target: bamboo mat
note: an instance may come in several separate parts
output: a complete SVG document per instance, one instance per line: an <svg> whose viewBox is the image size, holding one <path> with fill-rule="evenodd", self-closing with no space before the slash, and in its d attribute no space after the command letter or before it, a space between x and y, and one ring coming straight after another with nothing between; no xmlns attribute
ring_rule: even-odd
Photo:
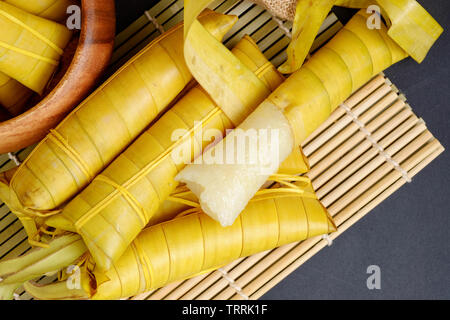
<svg viewBox="0 0 450 320"><path fill-rule="evenodd" d="M406 99L384 75L378 75L357 92L341 107L337 109L325 123L308 138L303 147L311 165L310 177L320 199L334 218L339 230L326 238L318 237L285 246L238 260L216 271L172 284L160 289L131 298L134 299L258 299L296 269L335 239L423 169L444 150L442 146L427 129L424 122L415 116ZM246 1L218 0L210 7L219 12L239 15L239 21L223 42L230 48L247 33L255 40L268 59L277 66L286 60L285 50L289 40L288 35L289 24L285 23L283 28L263 9ZM112 73L158 35L182 20L183 1L162 0L116 37L115 51L108 73ZM30 248L27 242L25 233L20 223L4 204L0 204L0 259L11 258L27 252ZM330 15L322 27L313 48L315 50L336 33L343 26L334 15ZM30 147L8 155L0 155L0 172L12 168L16 161L23 161L34 147ZM53 282L55 277L43 277L37 282L43 284ZM30 300L29 294L20 291L17 298Z"/></svg>

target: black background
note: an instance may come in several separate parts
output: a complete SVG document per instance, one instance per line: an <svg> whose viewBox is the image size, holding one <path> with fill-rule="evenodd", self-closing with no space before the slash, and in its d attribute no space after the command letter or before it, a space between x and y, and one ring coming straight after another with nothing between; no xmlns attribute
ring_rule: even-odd
<svg viewBox="0 0 450 320"><path fill-rule="evenodd" d="M450 152L446 152L414 178L413 183L404 186L336 240L332 247L324 249L264 296L265 299L443 299L450 299L450 194L449 190L450 176ZM420 0L420 2L446 30L433 48L424 62L419 65L410 58L390 68L386 74L406 96L416 114L424 119L429 129L445 147L450 147L449 127L450 97L449 79L450 75L449 59L450 49L450 0ZM140 16L157 1L145 0L116 0L118 32L123 29ZM378 265L381 269L381 290L368 290L366 284L367 275L366 270L369 265ZM347 15L352 11L338 10L338 15Z"/></svg>

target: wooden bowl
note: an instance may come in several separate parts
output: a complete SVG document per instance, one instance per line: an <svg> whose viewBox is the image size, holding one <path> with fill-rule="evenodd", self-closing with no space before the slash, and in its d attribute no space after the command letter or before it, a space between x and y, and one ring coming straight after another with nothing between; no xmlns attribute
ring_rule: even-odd
<svg viewBox="0 0 450 320"><path fill-rule="evenodd" d="M12 152L31 145L45 137L49 130L54 127L75 107L89 94L109 63L113 49L115 30L115 11L114 0L82 0L81 4L82 18L82 25L80 34L75 45L76 50L72 50L73 57L69 60L67 70L62 65L62 75L55 75L56 79L60 78L48 94L29 110L14 118L0 123L0 153Z"/></svg>

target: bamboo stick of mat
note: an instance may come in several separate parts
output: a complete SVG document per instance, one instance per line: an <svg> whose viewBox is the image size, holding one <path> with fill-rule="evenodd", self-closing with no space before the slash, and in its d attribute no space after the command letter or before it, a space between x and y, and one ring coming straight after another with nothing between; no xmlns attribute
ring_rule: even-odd
<svg viewBox="0 0 450 320"><path fill-rule="evenodd" d="M356 123L352 122L340 132L340 134L333 137L324 145L315 152L309 157L312 168L307 175L311 178L316 177L320 174L326 172L328 167L340 159L342 155L347 153L356 145L362 141L367 140L366 134L362 132ZM366 130L373 133L373 138L377 141L378 136L384 133L378 130L381 126L385 129L386 122L394 119L400 123L412 114L411 108L405 108L405 102L398 98L392 98L392 92L384 97L369 110L362 115L359 119L365 126ZM316 181L314 186L317 190L323 184L322 180ZM316 156L320 153L324 155L319 161Z"/></svg>
<svg viewBox="0 0 450 320"><path fill-rule="evenodd" d="M359 183L368 184L370 183L369 178L372 178L375 169L382 165L378 174L382 175L387 174L387 172L390 168L391 164L386 162L385 158L378 153L370 162L357 171L348 179L344 181L323 198L321 200L323 204L331 209L330 205L339 199L341 204L339 206L346 206L352 199L346 194L349 190ZM400 163L413 154L420 143L424 143L433 137L429 131L425 131L416 138L417 134L424 129L427 129L420 125L403 136L389 147L386 152L390 154L397 154L392 158L398 163ZM410 140L411 138L415 138L416 144L412 145L406 145Z"/></svg>
<svg viewBox="0 0 450 320"><path fill-rule="evenodd" d="M366 140L344 156L335 164L339 165L329 167L325 173L334 177L319 189L318 187L319 197L322 198L331 191L337 189L343 181L351 176L354 172L362 167L375 156L379 154L378 150L372 147L372 143L368 148ZM384 137L378 144L389 154L392 155L399 151L408 142L411 135L414 137L426 130L425 124L414 115L405 118L404 114L408 115L408 109L401 112L394 118L388 121L386 125L396 124L395 129ZM373 136L385 135L387 131L381 132L377 131ZM342 169L341 160L348 165ZM319 179L323 176L319 174ZM402 119L404 122L397 121ZM378 158L383 160L386 161L386 159Z"/></svg>
<svg viewBox="0 0 450 320"><path fill-rule="evenodd" d="M331 184L330 181L342 181L335 177L342 176L344 171L354 172L353 168L349 170L346 170L354 165L363 165L367 162L358 162L357 164L353 162L356 159L361 156L362 153L369 149L368 156L373 155L375 150L372 146L371 142L367 140L364 134L360 131L345 143L354 143L354 145L360 144L360 147L350 150L345 153L341 153L341 157L323 172L316 175L307 175L314 180L314 186L316 190L320 190L322 196L337 186L337 182ZM406 108L400 112L376 130L374 130L372 135L375 140L379 141L379 145L386 148L397 139L403 135L417 123L418 119L412 112L411 108ZM335 152L340 152L338 147ZM385 132L389 132L388 136ZM328 185L324 186L325 182ZM341 149L347 149L346 147ZM396 128L392 131L390 130Z"/></svg>
<svg viewBox="0 0 450 320"><path fill-rule="evenodd" d="M400 155L404 158L412 153L423 144L426 137L432 137L429 133L423 134L417 138L419 132L422 132L424 128L424 123L420 121L412 114L409 106L404 103L404 98L400 98L390 106L392 107L397 103L396 109L403 105L403 110L399 112L391 119L386 119L389 117L384 116L386 123L377 130L385 129L385 136L382 135L383 131L380 131L379 136L384 138L379 142L389 145L397 140L397 147L409 139L415 139L403 151ZM205 299L214 297L219 298L223 298L228 295L223 291L219 293L220 288L224 288L230 294L237 291L235 288L229 288L229 282L221 277L220 272L216 271L205 278L189 280L189 285L186 289L186 282L182 282L168 294L163 298L170 299ZM272 264L278 261L287 253L299 244L291 244L277 249L276 249L255 264L245 263L246 258L239 264L242 270L246 270L246 274L251 270L255 271L247 277L251 280L253 274L256 275L260 274ZM351 199L359 199L367 186L365 183L354 189L354 195L342 200L347 202ZM370 92L374 92L386 81L376 77L371 81L372 86ZM239 288L246 283L242 280L242 273L234 272L232 279L237 279L234 284ZM353 157L357 157L367 149L367 145L364 140L355 150L362 149L355 153ZM335 120L328 124L326 122L322 127L326 127L327 131L330 126L345 115L345 112L340 111L340 116L333 115ZM325 144L330 135L324 139L326 131L319 127L317 137L321 136ZM371 174L374 178L386 170L386 166L382 166L377 173ZM209 277L217 279L213 285L210 280L207 284L203 281ZM313 243L321 238L304 241L303 243ZM414 129L403 138L404 133L414 127ZM236 298L243 298L241 294L236 294ZM386 113L382 112L379 114L382 118ZM196 286L192 286L194 282L198 282ZM341 131L337 129L335 135ZM319 149L322 146L317 144ZM391 91L396 91L394 87ZM356 102L354 106L359 105ZM372 151L369 145L369 151ZM402 139L398 139L401 135ZM427 154L422 153L422 156Z"/></svg>
<svg viewBox="0 0 450 320"><path fill-rule="evenodd" d="M373 171L374 167L373 165L365 166L353 175L354 179L349 179L355 183L359 182L354 188L354 184L347 183L337 188L335 194L327 196L320 201L331 211L335 211L337 212L343 209L353 201L358 196L370 187L374 181L380 177L382 177L387 174L392 170L392 164L385 162L379 168ZM403 149L399 151L397 155L393 157L396 162L400 164L411 156L414 156L415 152L432 137L430 131L426 131L415 139ZM402 140L407 138L402 137ZM349 189L353 192L348 192ZM374 160L371 164L375 162Z"/></svg>
<svg viewBox="0 0 450 320"><path fill-rule="evenodd" d="M333 148L343 142L355 132L359 129L356 124L352 123L352 119L349 115L345 114L322 135L326 140L325 144L321 144L321 148L315 149L317 143L313 143L304 148L305 154L310 154L309 161L310 161L310 165L315 167L316 163L323 158L330 152L330 148ZM361 122L366 123L371 120L372 116L377 114L395 101L398 97L396 93L392 91L392 87L385 83L362 101L352 109L353 114L359 118ZM339 131L339 135L333 135L338 129ZM372 112L368 112L369 107ZM321 167L316 170L321 170Z"/></svg>

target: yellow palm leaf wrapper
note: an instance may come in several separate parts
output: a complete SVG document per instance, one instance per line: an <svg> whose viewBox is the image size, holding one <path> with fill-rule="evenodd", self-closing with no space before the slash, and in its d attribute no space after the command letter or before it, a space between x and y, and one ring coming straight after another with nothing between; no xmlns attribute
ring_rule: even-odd
<svg viewBox="0 0 450 320"><path fill-rule="evenodd" d="M278 69L284 73L292 73L301 67L306 57L313 39L317 33L321 24L333 5L354 8L362 8L367 9L372 5L377 5L390 26L388 35L413 58L420 64L423 60L434 43L439 37L443 29L416 0L291 0L253 0L255 2L263 5L275 15L284 19L293 20L292 40L288 47L287 52L288 60Z"/></svg>
<svg viewBox="0 0 450 320"><path fill-rule="evenodd" d="M306 58L314 39L318 32L320 27L330 11L336 0L298 0L296 8L296 12L293 24L292 35L292 40L287 49L288 60L279 68L280 72L287 74L296 71L303 63Z"/></svg>
<svg viewBox="0 0 450 320"><path fill-rule="evenodd" d="M0 72L0 105L4 107L11 116L15 116L23 112L28 100L33 92L13 79ZM55 21L62 21L66 16L67 8L71 5L76 3L75 1L61 0L42 0L38 1L22 0L5 0L5 2L14 6L41 17Z"/></svg>
<svg viewBox="0 0 450 320"><path fill-rule="evenodd" d="M55 21L62 21L66 18L67 14L67 8L72 5L77 4L77 1L73 0L1 0L14 6L22 9L28 12L41 17Z"/></svg>
<svg viewBox="0 0 450 320"><path fill-rule="evenodd" d="M74 230L82 236L99 270L108 270L113 262L119 258L133 240L148 223L164 200L175 190L177 183L174 178L186 165L194 160L211 141L213 137L221 138L227 130L234 127L232 122L204 91L201 87L197 86L191 90L144 133L107 168L93 180L91 184L66 205L61 214L50 218L45 222L54 228ZM244 37L233 50L233 54L258 78L258 85L241 92L239 96L245 96L246 100L242 112L249 113L275 89L284 79L258 49L257 45L248 37Z"/></svg>
<svg viewBox="0 0 450 320"><path fill-rule="evenodd" d="M292 75L259 106L238 128L243 130L235 131L214 147L206 151L205 157L209 153L236 154L240 150L234 150L236 144L227 150L228 138L236 139L255 128L279 133L278 143L274 144L274 148L262 148L259 160L253 163L248 161L252 155L247 147L243 156L245 160L243 163L207 164L189 165L175 178L185 183L199 198L203 211L226 226L232 224L238 215L271 174L277 171L280 164L291 151L294 146L298 146L333 112L335 108L375 75L408 55L388 36L386 28L370 30L366 27L367 15L361 10L332 40L321 49L298 71ZM206 82L208 86L215 84ZM227 111L227 106L221 108ZM262 137L256 137L261 141Z"/></svg>
<svg viewBox="0 0 450 320"><path fill-rule="evenodd" d="M0 2L0 29L4 30L0 35L0 71L34 91L41 94L46 86L48 81L54 72L65 47L73 34L64 26L49 20L38 17L8 4L4 2Z"/></svg>
<svg viewBox="0 0 450 320"><path fill-rule="evenodd" d="M240 217L232 226L225 228L198 210L187 211L173 220L147 228L134 240L123 255L108 272L102 272L88 263L81 274L84 293L79 290L71 290L59 283L47 286L39 287L29 283L25 284L26 292L39 299L54 299L71 297L98 299L115 299L127 297L161 287L174 281L178 281L216 269L237 259L268 250L293 242L336 231L336 227L325 209L316 198L309 179L303 179L290 187L265 190L250 202Z"/></svg>
<svg viewBox="0 0 450 320"><path fill-rule="evenodd" d="M46 217L57 212L56 208L72 197L83 188L105 167L161 113L192 79L184 60L182 49L183 28L180 24L155 40L128 62L59 124L32 152L13 175L9 174L0 184L0 197L23 222L31 241L37 240L37 228L30 219ZM208 11L200 18L203 24L216 38L221 39L234 24L237 18Z"/></svg>
<svg viewBox="0 0 450 320"><path fill-rule="evenodd" d="M435 42L443 32L443 29L417 1L413 0L376 0L375 3L379 5L383 10L384 15L390 26L388 31L388 35L415 60L420 63L424 60L427 54Z"/></svg>
<svg viewBox="0 0 450 320"><path fill-rule="evenodd" d="M15 80L11 78L0 72L0 105L6 109L11 116L15 116L21 113L24 109L28 100L32 96L32 91L27 88Z"/></svg>

